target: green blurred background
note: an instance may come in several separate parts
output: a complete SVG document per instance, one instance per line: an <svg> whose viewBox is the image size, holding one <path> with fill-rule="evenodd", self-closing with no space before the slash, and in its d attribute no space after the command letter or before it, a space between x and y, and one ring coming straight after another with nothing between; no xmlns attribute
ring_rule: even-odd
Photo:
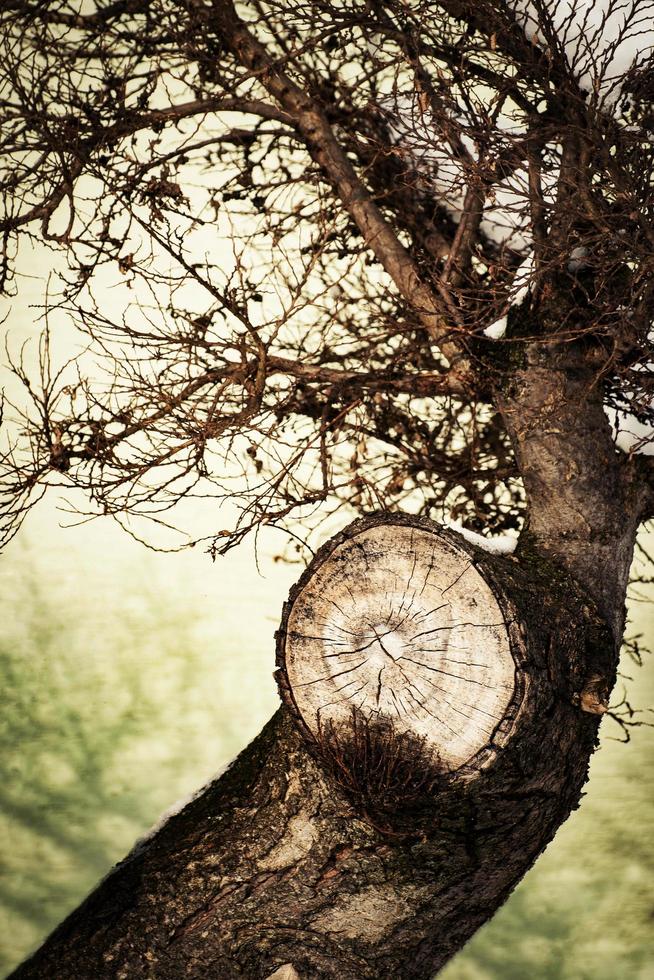
<svg viewBox="0 0 654 980"><path fill-rule="evenodd" d="M299 569L260 555L258 572L253 553L246 548L214 563L195 551L170 556L149 552L106 523L61 530L53 506L36 510L0 563L1 662L3 675L1 817L0 943L2 975L20 960L169 807L212 777L258 730L274 709L273 637L282 602ZM446 980L647 980L654 977L650 940L654 915L654 856L650 836L654 799L651 765L654 730L637 728L630 746L606 738L620 734L613 723L604 721L602 748L594 759L588 793L582 805L499 914L440 975ZM654 662L641 669L625 664L631 700L640 707L654 704ZM635 628L651 635L653 608L641 602L634 607Z"/></svg>

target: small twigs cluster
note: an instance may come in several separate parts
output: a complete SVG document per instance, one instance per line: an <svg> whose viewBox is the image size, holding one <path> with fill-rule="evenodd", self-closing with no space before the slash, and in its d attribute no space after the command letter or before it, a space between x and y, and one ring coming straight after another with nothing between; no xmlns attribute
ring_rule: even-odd
<svg viewBox="0 0 654 980"><path fill-rule="evenodd" d="M413 823L423 806L433 806L434 796L444 784L445 772L434 752L426 747L425 740L404 732L397 732L390 721L372 718L353 707L349 725L336 726L330 721L320 727L317 746L321 759L328 767L336 782L348 795L358 809L365 813L378 826L392 830L401 829L403 819L410 817Z"/></svg>
<svg viewBox="0 0 654 980"><path fill-rule="evenodd" d="M591 362L609 408L653 423L650 327L654 207L647 2L604 2L580 24L574 3L564 17L554 2L519 3L387 3L379 5L264 3L99 2L83 12L69 0L54 5L12 0L2 11L0 179L0 286L9 293L21 287L18 246L59 269L42 304L54 328L38 359L10 342L12 379L3 422L7 431L0 469L0 514L5 542L48 485L63 487L80 517L106 514L158 547L175 548L202 540L217 555L263 525L306 531L339 510L401 509L497 532L519 527L524 517L524 495L512 448L494 405L494 392L518 362L527 339L562 347ZM210 515L200 531L185 517L192 504ZM218 520L216 501L239 507ZM624 60L629 43L640 54Z"/></svg>

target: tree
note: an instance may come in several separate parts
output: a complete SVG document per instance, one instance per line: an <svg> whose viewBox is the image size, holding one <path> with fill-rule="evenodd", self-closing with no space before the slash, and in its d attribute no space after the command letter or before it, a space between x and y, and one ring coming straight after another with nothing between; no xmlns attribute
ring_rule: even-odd
<svg viewBox="0 0 654 980"><path fill-rule="evenodd" d="M86 340L77 359L54 364L55 331L46 323L36 376L22 351L9 358L26 398L5 408L16 420L3 460L2 507L6 541L34 501L53 483L86 495L88 515L105 514L161 548L203 543L215 558L263 525L287 529L298 550L338 513L381 513L343 531L319 552L291 599L279 635L280 685L286 704L227 773L118 868L15 977L430 977L498 907L578 802L616 669L628 577L638 526L654 512L651 460L612 432L625 417L651 424L650 315L653 241L651 1L577 3L564 10L547 0L292 4L121 0L85 5L8 0L3 19L3 287L11 291L17 242L39 241L65 257L66 269L48 295L48 318L66 316ZM307 590L320 581L333 600L325 568L372 535L391 559L403 535L433 559L475 569L481 605L501 611L502 678L515 669L513 694L493 716L502 750L472 767L421 732L402 730L361 710L312 726L299 687L315 648L295 676L293 616L307 616ZM474 532L520 532L514 555L493 554L428 522L449 515ZM199 533L183 526L186 501L206 502L207 526ZM366 648L395 662L383 643L399 642L370 621ZM216 502L239 502L240 512L227 528L215 524ZM101 290L123 276L114 302Z"/></svg>

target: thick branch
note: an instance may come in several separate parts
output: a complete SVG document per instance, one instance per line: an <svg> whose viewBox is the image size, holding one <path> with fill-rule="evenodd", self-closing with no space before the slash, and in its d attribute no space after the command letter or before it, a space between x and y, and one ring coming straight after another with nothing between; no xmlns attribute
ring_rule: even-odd
<svg viewBox="0 0 654 980"><path fill-rule="evenodd" d="M216 0L213 9L221 34L245 67L256 73L262 83L294 120L298 129L305 138L313 155L337 189L343 205L359 228L365 240L394 282L403 298L411 304L432 339L454 367L454 373L464 382L471 368L462 358L460 345L454 336L455 326L448 322L442 302L424 282L415 263L383 216L355 171L337 140L329 123L316 102L276 67L275 63L237 15L232 5L226 0Z"/></svg>
<svg viewBox="0 0 654 980"><path fill-rule="evenodd" d="M513 443L517 461L527 493L529 520L522 539L524 547L535 547L567 569L588 592L614 630L616 648L620 644L624 622L624 600L637 529L643 518L643 488L633 467L615 445L603 405L602 386L588 352L570 345L533 342L525 346L523 363L497 393L498 405Z"/></svg>
<svg viewBox="0 0 654 980"><path fill-rule="evenodd" d="M12 975L15 980L66 980L156 977L160 980L217 977L263 980L288 963L302 980L385 980L389 977L428 980L501 904L578 800L597 731L597 716L581 709L580 695L589 672L610 685L615 664L612 641L572 582L547 566L496 559L470 549L470 561L482 572L502 607L519 675L527 681L520 713L506 716L493 761L472 772L429 780L414 769L413 798L400 801L391 792L408 745L400 739L392 743L390 755L375 741L376 755L360 755L369 741L329 741L309 749L285 710L280 711L259 737L219 779L131 855L50 938L45 946ZM378 778L358 785L352 779L368 759ZM356 531L356 526L329 544L332 549ZM396 518L404 527L417 523Z"/></svg>

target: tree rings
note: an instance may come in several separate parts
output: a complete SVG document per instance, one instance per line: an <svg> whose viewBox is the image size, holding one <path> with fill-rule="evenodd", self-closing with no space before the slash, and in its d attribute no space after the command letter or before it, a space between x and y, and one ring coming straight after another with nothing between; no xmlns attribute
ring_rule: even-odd
<svg viewBox="0 0 654 980"><path fill-rule="evenodd" d="M278 678L284 699L290 705L305 732L316 742L327 725L333 731L350 726L353 714L418 739L444 770L454 771L489 752L516 693L516 671L505 617L490 584L477 567L468 549L457 545L453 536L430 523L406 520L398 522L392 518L360 521L323 548L290 595L278 636Z"/></svg>

